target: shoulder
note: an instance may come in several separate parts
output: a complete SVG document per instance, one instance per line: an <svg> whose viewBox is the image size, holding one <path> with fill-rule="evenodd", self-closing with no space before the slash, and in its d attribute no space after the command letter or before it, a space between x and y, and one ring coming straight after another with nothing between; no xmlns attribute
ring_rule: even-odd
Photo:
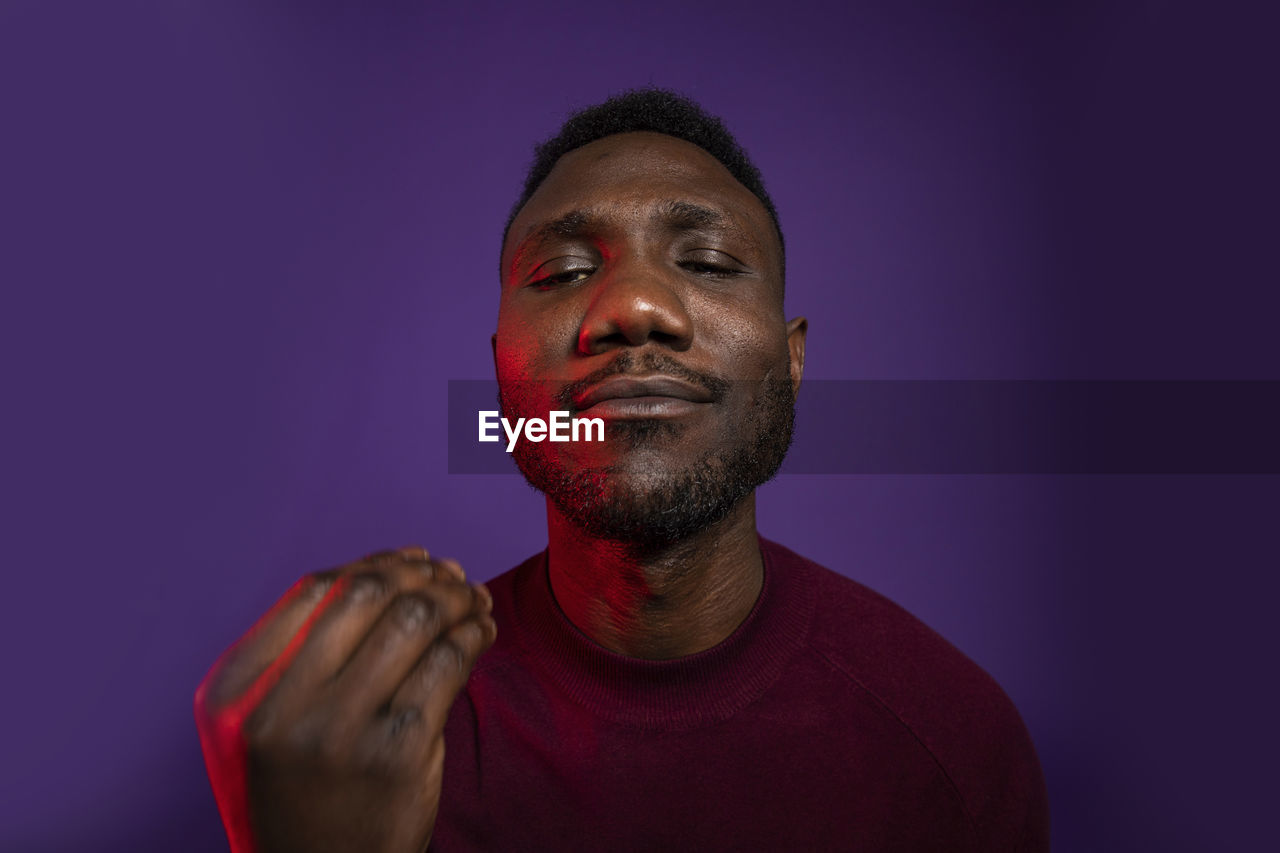
<svg viewBox="0 0 1280 853"><path fill-rule="evenodd" d="M839 676L850 680L895 718L928 751L953 784L981 833L989 836L993 849L1041 849L1035 841L1012 842L1012 838L1047 840L1047 812L1043 778L1031 738L1015 706L997 682L965 654L898 604L869 588L765 539L761 547L775 569L814 585L817 602L807 643L810 652L824 659Z"/></svg>
<svg viewBox="0 0 1280 853"><path fill-rule="evenodd" d="M968 715L997 724L1008 724L1018 717L1015 708L994 679L956 647L901 606L863 585L767 540L761 543L778 571L800 576L815 587L816 603L808 644L811 650L830 660L831 665L854 681L907 722L928 730L946 730Z"/></svg>

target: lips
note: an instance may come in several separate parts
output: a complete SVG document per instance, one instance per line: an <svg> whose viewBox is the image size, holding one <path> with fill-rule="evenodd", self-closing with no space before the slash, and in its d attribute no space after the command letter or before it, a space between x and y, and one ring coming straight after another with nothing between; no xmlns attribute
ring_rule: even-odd
<svg viewBox="0 0 1280 853"><path fill-rule="evenodd" d="M605 408L669 408L684 409L688 404L713 402L715 398L711 390L678 378L660 375L647 377L629 376L615 376L594 385L574 397L574 406L580 413L600 404L607 404L611 401L631 401L631 403L614 403Z"/></svg>

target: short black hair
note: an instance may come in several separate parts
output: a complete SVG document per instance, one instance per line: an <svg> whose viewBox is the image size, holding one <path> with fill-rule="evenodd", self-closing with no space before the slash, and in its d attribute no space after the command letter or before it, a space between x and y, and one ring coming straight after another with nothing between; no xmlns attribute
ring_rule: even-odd
<svg viewBox="0 0 1280 853"><path fill-rule="evenodd" d="M622 133L648 131L668 135L697 145L724 165L733 177L760 200L773 222L779 243L781 268L785 271L785 242L776 209L765 187L759 170L720 119L710 114L690 98L670 90L649 87L625 91L599 104L582 109L569 116L555 136L538 145L526 176L522 193L509 214L503 233L504 244L513 221L562 157L569 152L606 137Z"/></svg>

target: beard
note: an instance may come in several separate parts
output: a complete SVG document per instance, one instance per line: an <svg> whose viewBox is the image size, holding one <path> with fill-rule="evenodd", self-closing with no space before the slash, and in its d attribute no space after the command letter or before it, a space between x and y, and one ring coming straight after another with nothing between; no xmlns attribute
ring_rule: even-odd
<svg viewBox="0 0 1280 853"><path fill-rule="evenodd" d="M706 450L689 465L674 470L657 462L639 473L621 464L571 469L550 443L518 442L513 452L516 464L531 486L544 493L568 520L587 535L616 542L634 551L669 547L724 519L741 500L776 474L790 446L794 428L795 398L786 366L767 373L748 412L730 422L734 432L730 444ZM662 443L680 435L681 423L661 420L609 422L605 439L632 450L660 452ZM645 360L644 367L699 382L723 400L731 383L691 372L669 360ZM513 399L507 388L499 388L502 410L521 417L533 413ZM633 360L621 356L608 370L608 375L626 372ZM565 409L574 389L568 388L555 395ZM598 382L605 375L595 374L589 380Z"/></svg>

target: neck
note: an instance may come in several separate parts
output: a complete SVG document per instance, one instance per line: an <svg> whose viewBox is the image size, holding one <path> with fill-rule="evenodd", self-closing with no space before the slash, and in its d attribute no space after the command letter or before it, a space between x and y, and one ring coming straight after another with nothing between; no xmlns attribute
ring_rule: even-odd
<svg viewBox="0 0 1280 853"><path fill-rule="evenodd" d="M682 657L713 647L727 638L752 610L762 587L763 567L756 531L754 493L738 503L726 518L690 538L659 549L638 549L629 545L585 535L548 502L548 567L552 591L560 607L571 622L599 645L625 656L655 660Z"/></svg>

